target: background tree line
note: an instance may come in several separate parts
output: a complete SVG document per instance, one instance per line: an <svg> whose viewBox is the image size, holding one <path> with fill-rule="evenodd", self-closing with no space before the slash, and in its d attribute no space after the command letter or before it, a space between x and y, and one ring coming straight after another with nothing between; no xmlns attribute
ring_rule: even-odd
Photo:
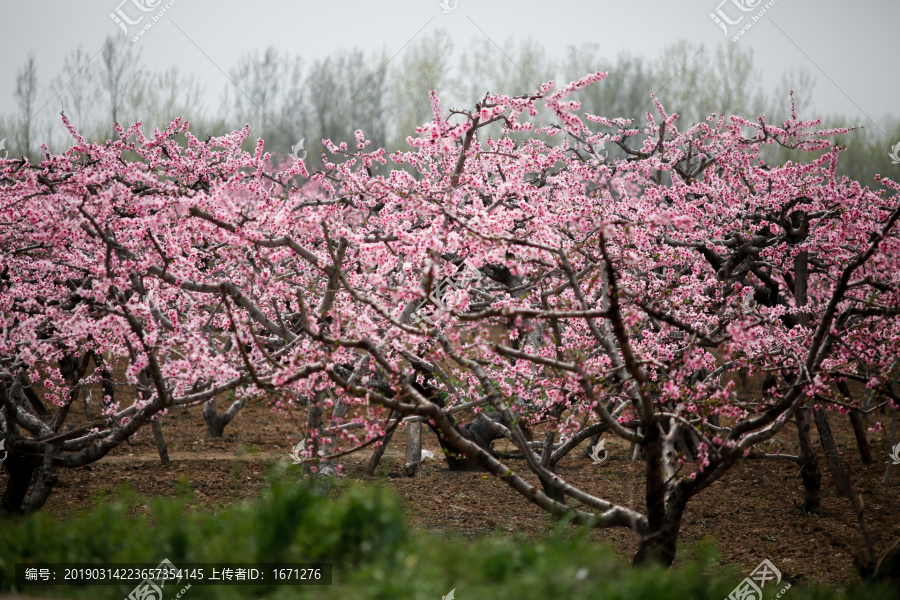
<svg viewBox="0 0 900 600"><path fill-rule="evenodd" d="M246 53L230 70L217 109L203 103L204 87L194 75L181 72L176 65L158 73L144 66L139 50L124 37L109 37L94 58L81 46L68 53L61 73L43 85L33 53L17 73L13 93L18 108L13 115L0 115L0 135L11 155L40 160L42 142L58 153L71 142L58 117L62 108L90 142L110 139L115 121L125 125L141 119L147 132L167 125L177 115L190 120L196 136L219 135L251 123L253 138L264 137L268 151L286 153L303 137L310 169L321 166L322 139L353 144L355 129L362 129L375 146L393 151L407 148L406 137L431 116L426 99L430 90L438 89L445 107L469 109L488 92L515 95L533 92L543 80L570 81L594 70L609 70L607 81L576 94L584 112L605 116L635 118L640 123L651 104L649 92L655 92L669 112L679 112L681 128L714 114L765 114L769 123L780 123L790 115L790 90L794 89L799 117L823 116L823 126L856 126L860 128L840 139L847 147L840 172L870 184L874 174L894 171L888 151L900 138L900 120L892 116L882 117L876 125L863 116L814 115L813 96L816 80L810 72L798 67L783 73L775 92L766 93L751 48L726 43L713 50L686 40L673 42L655 60L623 53L611 58L596 44L570 46L564 57L552 57L535 38L506 42L501 50L484 37L476 37L458 54L446 30L438 29L418 37L393 61L385 49L370 53L354 48L313 60L272 48ZM782 148L772 147L765 157L774 164L802 158ZM548 116L538 114L538 123L550 123Z"/></svg>

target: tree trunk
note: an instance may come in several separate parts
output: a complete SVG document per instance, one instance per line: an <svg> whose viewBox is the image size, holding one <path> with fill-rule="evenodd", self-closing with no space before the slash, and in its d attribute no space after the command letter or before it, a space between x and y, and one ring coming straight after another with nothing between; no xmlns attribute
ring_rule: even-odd
<svg viewBox="0 0 900 600"><path fill-rule="evenodd" d="M31 388L31 383L26 376L23 375L22 382L22 391L30 404L38 416L48 418L51 416L49 411L44 405L39 397Z"/></svg>
<svg viewBox="0 0 900 600"><path fill-rule="evenodd" d="M318 457L319 443L320 439L319 435L322 429L322 415L323 411L320 400L321 393L317 392L314 399L310 400L307 413L307 431L311 434L308 440L311 445L311 458L303 463L302 472L304 476L308 476L313 481L315 481L318 469Z"/></svg>
<svg viewBox="0 0 900 600"><path fill-rule="evenodd" d="M319 468L318 477L321 482L325 478L331 479L337 475L337 465L333 459L323 458L319 463ZM334 403L330 423L332 425L338 424L348 412L349 408L342 398L337 398ZM323 455L328 456L334 454L337 447L337 436L332 437L323 438ZM355 368L350 377L351 383L358 374Z"/></svg>
<svg viewBox="0 0 900 600"><path fill-rule="evenodd" d="M897 406L891 406L891 439L890 443L892 452L896 446L897 422ZM894 398L896 398L898 394L898 378L900 378L900 372L896 368L893 373L892 389ZM888 465L883 478L883 485L887 485L894 461L889 460Z"/></svg>
<svg viewBox="0 0 900 600"><path fill-rule="evenodd" d="M567 502L566 497L564 492L543 479L544 478L539 478L542 485L543 492L549 497L555 501L565 505Z"/></svg>
<svg viewBox="0 0 900 600"><path fill-rule="evenodd" d="M207 438L219 438L223 437L224 428L225 424L221 420L218 415L216 409L216 399L212 398L205 403L202 411L202 415L207 427Z"/></svg>
<svg viewBox="0 0 900 600"><path fill-rule="evenodd" d="M101 404L105 409L114 402L115 392L115 387L111 371L109 367L105 362L101 354L97 352L92 352L91 355L96 366L96 370L100 372L101 378L101 386L103 397Z"/></svg>
<svg viewBox="0 0 900 600"><path fill-rule="evenodd" d="M67 356L60 360L60 369L66 376L67 382L72 386L69 392L68 398L63 405L57 409L50 421L49 426L54 432L59 432L67 417L72 404L81 393L80 381L85 375L89 361L90 355L85 353L78 364L76 370L74 359L66 360ZM65 365L71 368L64 368ZM72 381L68 381L70 376Z"/></svg>
<svg viewBox="0 0 900 600"><path fill-rule="evenodd" d="M161 425L159 418L153 418L151 421L151 426L162 465L169 464L170 462L165 441L163 435Z"/></svg>
<svg viewBox="0 0 900 600"><path fill-rule="evenodd" d="M49 446L45 452L43 463L37 470L35 474L35 482L31 492L22 503L21 510L21 514L30 514L39 510L43 507L58 479L53 461L56 449L52 446Z"/></svg>
<svg viewBox="0 0 900 600"><path fill-rule="evenodd" d="M84 408L85 416L88 419L94 419L90 406L90 396L84 384L80 384Z"/></svg>
<svg viewBox="0 0 900 600"><path fill-rule="evenodd" d="M802 249L795 258L794 268L795 292L795 304L799 307L805 306L808 300L807 296L808 284L808 251ZM805 328L809 328L810 318L810 314L806 312L801 312L798 316L799 324Z"/></svg>
<svg viewBox="0 0 900 600"><path fill-rule="evenodd" d="M674 476L677 472L673 465L671 453L673 452L672 441L664 432L661 422L644 424L645 434L642 446L645 459L647 529L641 533L638 549L633 560L635 566L656 564L668 567L674 560L677 548L677 541L683 513L687 500L684 484L678 483Z"/></svg>
<svg viewBox="0 0 900 600"><path fill-rule="evenodd" d="M74 385L75 379L76 359L74 355L66 353L59 359L59 368L65 382L70 385Z"/></svg>
<svg viewBox="0 0 900 600"><path fill-rule="evenodd" d="M380 463L380 461L399 423L400 413L392 413L391 419L398 419L397 423L386 432L381 444L377 445L364 471L364 477L373 477Z"/></svg>
<svg viewBox="0 0 900 600"><path fill-rule="evenodd" d="M555 463L552 459L553 451L553 446L556 439L556 432L552 427L548 427L543 444L540 460L540 465L551 472L555 471ZM540 479L545 495L562 504L566 504L566 494L542 478ZM565 404L557 404L550 409L549 414L550 418L554 421L558 420L565 408Z"/></svg>
<svg viewBox="0 0 900 600"><path fill-rule="evenodd" d="M460 453L441 435L439 431L435 430L448 470L457 472L473 472L484 471L484 468L477 462Z"/></svg>
<svg viewBox="0 0 900 600"><path fill-rule="evenodd" d="M640 459L643 450L641 446L632 442L631 447L631 456L630 458L631 462L635 462ZM637 427L637 435L643 435L643 427Z"/></svg>
<svg viewBox="0 0 900 600"><path fill-rule="evenodd" d="M0 512L3 516L20 514L35 471L39 465L33 458L10 452L4 464L8 472L9 476L6 488L0 503Z"/></svg>
<svg viewBox="0 0 900 600"><path fill-rule="evenodd" d="M244 400L236 400L226 411L221 414L217 414L216 405L216 399L212 398L205 403L202 414L207 426L207 432L208 438L222 438L224 434L224 429L233 419L244 405Z"/></svg>
<svg viewBox="0 0 900 600"><path fill-rule="evenodd" d="M677 450L682 453L685 459L690 462L695 462L695 457L690 448L689 443L690 438L687 431L682 431L676 439L675 445Z"/></svg>
<svg viewBox="0 0 900 600"><path fill-rule="evenodd" d="M844 467L841 457L831 430L829 420L826 412L824 408L819 408L814 410L814 417L828 465L835 483L836 488L839 494L844 497L852 500L854 496L848 473Z"/></svg>
<svg viewBox="0 0 900 600"><path fill-rule="evenodd" d="M641 566L660 565L666 567L671 566L675 558L677 550L677 542L684 510L687 500L681 486L676 484L669 492L667 498L649 498L649 487L648 491L648 505L659 507L648 511L648 519L649 531L641 536L638 549L633 560L634 566Z"/></svg>
<svg viewBox="0 0 900 600"><path fill-rule="evenodd" d="M85 371L92 353L86 352L79 360L77 355L68 354L59 360L60 370L64 378L72 387L70 394L73 397L69 404L79 395L81 395L84 403L85 416L90 419L91 413L86 389L80 381ZM80 369L80 374L77 373L79 363L85 368ZM68 411L68 405L65 410Z"/></svg>
<svg viewBox="0 0 900 600"><path fill-rule="evenodd" d="M457 429L458 433L470 441L476 444L490 454L495 455L491 446L492 442L503 437L500 433L477 418L468 424L464 423L458 425L455 419L451 417L451 421ZM485 471L484 467L478 462L458 453L454 447L449 443L439 429L435 428L432 423L427 423L437 437L448 467L449 471ZM502 424L502 417L498 412L484 413L488 419ZM526 439L530 438L530 432L522 427Z"/></svg>
<svg viewBox="0 0 900 600"><path fill-rule="evenodd" d="M810 433L812 422L811 408L800 408L796 414L798 432L799 456L803 463L800 474L804 489L803 511L808 514L818 514L820 509L821 474L818 465L818 459L812 445Z"/></svg>
<svg viewBox="0 0 900 600"><path fill-rule="evenodd" d="M855 409L851 409L849 415L856 439L862 462L865 464L872 464L873 460L871 455L871 451L866 437L864 425L859 410ZM853 398L846 381L839 381L837 385L838 389L848 402L852 402Z"/></svg>
<svg viewBox="0 0 900 600"><path fill-rule="evenodd" d="M406 439L406 446L404 472L406 476L411 477L418 475L421 469L422 439L422 422L416 422L407 424Z"/></svg>
<svg viewBox="0 0 900 600"><path fill-rule="evenodd" d="M553 445L556 438L556 433L553 429L549 428L545 435L540 461L541 466L551 471L554 470L555 465L551 465L551 461L553 450ZM552 499L562 504L566 504L566 496L562 491L551 484L543 478L538 478L541 482L544 493ZM559 417L565 405L557 405L550 410L551 417L555 420Z"/></svg>
<svg viewBox="0 0 900 600"><path fill-rule="evenodd" d="M808 514L818 514L820 509L821 495L821 475L816 454L812 446L810 430L812 426L812 409L806 408L800 408L797 413L799 455L804 464L801 468L801 477L804 487L804 497L803 510ZM804 250L798 253L794 261L794 297L796 306L801 307L806 306L808 301L808 252ZM804 328L809 328L810 320L810 313L800 312L797 317L799 325ZM796 239L793 243L800 243L803 239Z"/></svg>
<svg viewBox="0 0 900 600"><path fill-rule="evenodd" d="M851 409L849 415L856 439L862 462L868 465L874 462L871 454L871 450L866 437L865 428L859 411L855 409Z"/></svg>
<svg viewBox="0 0 900 600"><path fill-rule="evenodd" d="M892 408L891 435L891 449L896 448L897 420L897 408ZM893 464L893 460L889 460L888 465L883 480L883 485L887 485Z"/></svg>

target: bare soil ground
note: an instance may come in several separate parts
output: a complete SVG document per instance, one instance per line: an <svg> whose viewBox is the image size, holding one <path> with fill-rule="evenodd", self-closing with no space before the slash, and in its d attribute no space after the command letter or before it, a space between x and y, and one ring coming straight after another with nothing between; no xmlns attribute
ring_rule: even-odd
<svg viewBox="0 0 900 600"><path fill-rule="evenodd" d="M715 541L723 561L749 572L765 557L796 579L838 584L857 579L852 556L863 549L863 540L848 501L837 497L823 455L819 458L823 474L821 515L805 516L796 507L802 494L796 466L788 461L744 461L689 503L680 537L678 561L689 560L703 541ZM60 472L60 482L44 509L61 518L71 511L90 508L99 496L115 497L124 482L141 495L176 496L180 480L188 482L194 491L193 509L209 509L258 495L265 484L265 472L274 461L288 460L289 449L300 439L292 423L278 419L263 406L247 406L226 429L224 439L208 440L199 408L174 410L162 422L172 464L161 466L149 427L141 431L131 445L125 444L93 466ZM508 530L539 538L547 536L557 526L554 520L497 480L482 473L448 471L435 437L426 427L422 444L438 458L426 461L420 477L401 477L405 436L399 430L383 458L378 477L369 485L390 485L400 494L412 526L474 537ZM895 469L887 486L881 483L889 452L889 431L868 433L876 464L862 465L847 417L831 413L832 425L855 488L865 501L865 518L879 554L900 536L900 469ZM629 447L620 440L608 440L610 460L596 467L583 456L583 448L576 449L559 464L559 475L593 494L640 508L644 506L643 468L627 459ZM618 529L593 532L597 539L611 542L620 554L630 557L637 548L632 533ZM343 458L343 478L359 479L372 450ZM74 407L65 429L87 422L82 405ZM790 430L780 440L788 453L796 447ZM523 460L509 459L507 464L519 473L526 471ZM870 414L867 425L890 420L887 415ZM0 489L6 486L6 471L0 469ZM503 452L502 442L494 448Z"/></svg>

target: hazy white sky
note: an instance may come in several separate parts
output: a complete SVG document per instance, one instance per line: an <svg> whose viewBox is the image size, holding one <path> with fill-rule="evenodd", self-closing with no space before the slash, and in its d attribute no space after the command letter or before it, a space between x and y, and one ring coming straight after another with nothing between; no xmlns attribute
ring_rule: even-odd
<svg viewBox="0 0 900 600"><path fill-rule="evenodd" d="M895 41L900 20L900 2L893 0L817 1L779 0L735 43L729 39L750 17L730 28L728 38L710 16L718 6L732 21L743 15L754 15L767 0L693 0L458 0L457 8L444 15L438 0L250 0L177 0L159 21L136 42L146 66L159 71L174 64L197 75L205 85L207 102L214 110L227 80L219 68L227 72L245 52L272 46L313 59L353 45L367 50L386 47L391 56L415 36L439 27L447 29L460 51L472 37L486 35L499 44L510 38L537 37L551 56L562 56L569 45L599 43L606 56L613 57L623 51L655 58L667 43L686 37L712 48L723 43L752 46L767 89L772 89L784 71L795 65L807 67L816 77L815 106L821 114L843 113L866 125L866 115L877 120L889 113L897 115L900 95ZM15 107L13 96L15 76L30 49L34 49L42 87L60 72L65 55L80 44L93 56L100 48L105 36L121 31L110 16L122 0L49 0L12 2L5 0L0 30L4 58L0 64L0 113L11 113ZM127 0L120 9L133 20L142 14L131 1L154 5L159 0ZM739 1L757 8L744 14L734 5ZM45 110L60 111L52 102Z"/></svg>

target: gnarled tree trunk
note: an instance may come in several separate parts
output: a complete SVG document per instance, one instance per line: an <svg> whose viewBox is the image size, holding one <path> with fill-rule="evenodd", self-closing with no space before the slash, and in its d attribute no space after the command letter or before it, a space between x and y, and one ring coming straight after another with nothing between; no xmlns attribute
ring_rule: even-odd
<svg viewBox="0 0 900 600"><path fill-rule="evenodd" d="M31 383L25 374L22 379L22 391L31 406L39 417L45 418L52 416L39 397L31 388Z"/></svg>
<svg viewBox="0 0 900 600"><path fill-rule="evenodd" d="M661 509L652 511L648 513L649 531L641 536L638 549L632 562L636 566L642 566L656 564L667 567L671 566L675 558L677 550L677 543L684 510L687 500L677 485L674 490L670 492Z"/></svg>
<svg viewBox="0 0 900 600"><path fill-rule="evenodd" d="M646 458L646 479L647 531L642 534L633 562L635 566L658 564L668 567L674 562L683 512L687 502L687 497L682 484L673 481L674 473L669 474L666 464L671 464L666 455L674 450L667 444L658 422L647 426L643 444L643 448Z"/></svg>
<svg viewBox="0 0 900 600"><path fill-rule="evenodd" d="M207 426L207 436L210 438L222 438L224 433L224 429L235 417L244 405L244 400L237 400L223 413L217 415L216 404L216 399L212 398L205 403L202 414Z"/></svg>
<svg viewBox="0 0 900 600"><path fill-rule="evenodd" d="M633 562L635 566L658 564L666 567L671 566L676 556L677 542L684 510L688 500L686 491L683 483L675 481L676 472L673 467L674 436L664 434L659 423L647 424L642 446L646 457L646 493L647 529L642 535ZM678 427L673 421L669 427Z"/></svg>
<svg viewBox="0 0 900 600"><path fill-rule="evenodd" d="M36 469L34 480L34 486L31 491L21 504L21 514L29 514L40 510L48 499L54 487L58 481L58 477L53 460L55 455L55 448L49 445L45 451L43 463Z"/></svg>
<svg viewBox="0 0 900 600"><path fill-rule="evenodd" d="M14 515L21 514L23 505L35 471L41 464L40 460L14 452L10 452L2 465L7 469L9 477L3 496L0 500L0 515Z"/></svg>
<svg viewBox="0 0 900 600"><path fill-rule="evenodd" d="M555 440L556 433L551 427L546 432L540 459L540 463L543 468L553 471L556 463L552 460L553 450L553 444ZM550 482L540 478L541 483L545 494L554 500L563 504L566 504L566 497L563 491L552 485ZM554 420L559 418L566 406L562 404L557 404L550 409L549 416Z"/></svg>

